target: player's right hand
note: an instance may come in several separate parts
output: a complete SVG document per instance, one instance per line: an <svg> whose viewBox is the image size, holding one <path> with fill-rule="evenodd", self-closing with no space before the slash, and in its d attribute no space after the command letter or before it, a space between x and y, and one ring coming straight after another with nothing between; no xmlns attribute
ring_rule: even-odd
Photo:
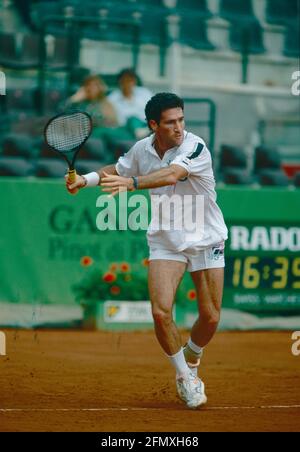
<svg viewBox="0 0 300 452"><path fill-rule="evenodd" d="M80 189L85 187L86 183L85 179L81 176L80 175L76 175L76 181L73 183L71 183L70 184L68 175L65 175L66 186L67 190L70 194L76 194Z"/></svg>

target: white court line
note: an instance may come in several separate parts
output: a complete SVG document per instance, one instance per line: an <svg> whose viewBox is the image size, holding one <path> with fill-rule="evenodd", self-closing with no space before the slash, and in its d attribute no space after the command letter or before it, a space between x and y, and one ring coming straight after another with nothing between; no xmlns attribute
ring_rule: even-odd
<svg viewBox="0 0 300 452"><path fill-rule="evenodd" d="M110 408L12 408L0 409L0 413L17 412L93 412L116 411L160 411L165 409L163 408L117 408L112 407ZM300 405L271 405L269 406L237 406L203 407L199 410L204 411L210 411L233 410L264 410L275 409L279 410L284 409L300 409ZM172 410L177 408L168 408L167 410Z"/></svg>

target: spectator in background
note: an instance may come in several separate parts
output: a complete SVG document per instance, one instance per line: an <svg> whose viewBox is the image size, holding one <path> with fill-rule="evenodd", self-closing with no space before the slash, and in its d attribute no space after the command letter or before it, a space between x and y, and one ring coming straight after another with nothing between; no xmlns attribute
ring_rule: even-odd
<svg viewBox="0 0 300 452"><path fill-rule="evenodd" d="M33 2L32 0L14 0L14 4L18 12L21 19L22 19L23 23L29 30L33 30L33 26L32 24L30 10L31 12L31 6Z"/></svg>
<svg viewBox="0 0 300 452"><path fill-rule="evenodd" d="M114 90L108 97L114 107L117 114L119 125L127 128L134 138L140 139L145 137L149 132L145 118L145 106L152 96L153 95L150 90L142 86L138 86L139 78L133 69L123 69L118 76L119 89Z"/></svg>
<svg viewBox="0 0 300 452"><path fill-rule="evenodd" d="M94 135L102 135L103 129L112 128L118 126L117 116L113 106L106 96L107 87L103 80L98 76L88 76L84 81L83 86L67 101L66 108L76 108L81 109L90 114L93 120L94 130Z"/></svg>

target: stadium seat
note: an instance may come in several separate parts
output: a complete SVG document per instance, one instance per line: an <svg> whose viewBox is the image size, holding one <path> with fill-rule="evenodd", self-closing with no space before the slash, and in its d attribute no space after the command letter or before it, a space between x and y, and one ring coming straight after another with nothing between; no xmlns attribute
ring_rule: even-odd
<svg viewBox="0 0 300 452"><path fill-rule="evenodd" d="M79 86L81 86L86 78L90 75L91 75L91 71L87 68L85 68L77 66L78 67L74 67L69 75L69 81L70 85L69 86L70 90L69 93L71 93L77 90Z"/></svg>
<svg viewBox="0 0 300 452"><path fill-rule="evenodd" d="M40 144L43 139L43 135L44 127L50 116L27 116L27 117L20 119L16 122L12 122L11 127L11 132L20 135L26 135L34 138L34 145L38 153L42 145Z"/></svg>
<svg viewBox="0 0 300 452"><path fill-rule="evenodd" d="M287 187L290 183L289 179L288 178L283 172L284 171L273 169L267 169L269 170L264 170L259 173L258 177L259 183L263 186L276 186Z"/></svg>
<svg viewBox="0 0 300 452"><path fill-rule="evenodd" d="M220 14L224 19L235 22L242 18L255 19L254 13L253 11L252 0L244 0L240 1L234 0L220 0Z"/></svg>
<svg viewBox="0 0 300 452"><path fill-rule="evenodd" d="M114 158L111 148L107 148L102 139L91 136L80 151L79 158L86 160L96 160L105 164L111 162ZM46 159L55 157L56 153L47 144L43 138L40 142L38 147L38 139L36 139L35 144L36 148L38 148L42 159Z"/></svg>
<svg viewBox="0 0 300 452"><path fill-rule="evenodd" d="M66 37L55 37L54 42L54 47L52 56L47 58L46 65L47 63L47 69L53 69L57 70L61 69L63 70L67 68L69 59L70 57L69 53L70 47L70 40Z"/></svg>
<svg viewBox="0 0 300 452"><path fill-rule="evenodd" d="M39 64L40 48L40 39L39 35L33 34L27 34L22 36L21 46L19 50L18 48L14 34L6 34L0 33L0 65L7 68L12 69L33 69L37 68Z"/></svg>
<svg viewBox="0 0 300 452"><path fill-rule="evenodd" d="M45 158L43 159L39 159L36 166L35 174L37 177L54 178L63 178L67 171L67 163L62 159L49 158L49 159Z"/></svg>
<svg viewBox="0 0 300 452"><path fill-rule="evenodd" d="M266 9L266 19L268 23L279 25L284 25L291 20L295 19L299 14L299 0L267 0Z"/></svg>
<svg viewBox="0 0 300 452"><path fill-rule="evenodd" d="M111 158L112 162L116 161L119 157L123 155L131 149L135 143L135 141L134 140L120 139L118 140L112 140L108 145L111 152Z"/></svg>
<svg viewBox="0 0 300 452"><path fill-rule="evenodd" d="M35 115L37 106L36 103L36 91L33 89L10 89L6 91L5 102L5 110L7 117L7 121L17 121L23 119L27 117L31 117Z"/></svg>
<svg viewBox="0 0 300 452"><path fill-rule="evenodd" d="M245 152L241 149L236 147L230 146L225 144L221 146L220 161L220 169L221 171L225 169L226 168L235 168L246 169L247 165L247 160Z"/></svg>
<svg viewBox="0 0 300 452"><path fill-rule="evenodd" d="M162 7L164 7L164 0L139 0L137 1L141 1L141 3L149 6ZM131 1L133 0L128 0ZM134 0L136 1L138 0Z"/></svg>
<svg viewBox="0 0 300 452"><path fill-rule="evenodd" d="M285 36L284 53L285 56L295 58L300 58L300 28L299 21L295 20L297 21L290 22L287 28Z"/></svg>
<svg viewBox="0 0 300 452"><path fill-rule="evenodd" d="M265 169L275 169L279 170L281 167L281 159L278 151L275 149L268 148L263 146L260 146L255 149L254 164L254 172L257 173Z"/></svg>
<svg viewBox="0 0 300 452"><path fill-rule="evenodd" d="M196 49L207 50L214 50L215 46L209 42L207 34L207 27L205 21L198 18L199 17L185 16L185 15L181 17L180 32L180 42L185 45L189 46Z"/></svg>
<svg viewBox="0 0 300 452"><path fill-rule="evenodd" d="M79 159L76 163L76 169L78 174L87 174L87 173L95 171L99 169L103 163L99 160L83 160Z"/></svg>
<svg viewBox="0 0 300 452"><path fill-rule="evenodd" d="M132 7L136 9L148 9L149 7L154 8L163 8L165 7L164 2L164 0L100 0L100 2L97 1L99 0L93 0L92 1L102 4L108 4L106 3L114 4L116 9L121 4L128 7ZM89 2L92 0L87 1Z"/></svg>
<svg viewBox="0 0 300 452"><path fill-rule="evenodd" d="M106 162L107 160L107 150L104 143L103 143L102 139L90 137L83 147L80 152L80 158L87 160L97 160L102 162Z"/></svg>
<svg viewBox="0 0 300 452"><path fill-rule="evenodd" d="M166 14L164 10L159 10L154 8L150 10L142 9L139 12L135 13L131 20L135 17L140 27L138 30L136 35L138 39L137 42L141 44L151 44L159 46L166 46L168 43L167 39L168 35L167 30ZM129 37L130 43L132 42L132 38L134 30L130 32Z"/></svg>
<svg viewBox="0 0 300 452"><path fill-rule="evenodd" d="M92 39L104 41L113 41L132 44L136 41L143 44L152 44L159 45L166 40L166 8L155 8L147 9L142 5L134 3L123 2L116 8L115 4L108 3L100 8L95 6L85 9L85 15L90 16L99 17L99 24L88 24L82 28L82 36Z"/></svg>
<svg viewBox="0 0 300 452"><path fill-rule="evenodd" d="M16 62L18 58L15 38L14 34L0 33L0 66L2 66L6 68L13 68L15 63Z"/></svg>
<svg viewBox="0 0 300 452"><path fill-rule="evenodd" d="M5 125L2 123L4 122L3 120L4 116L6 113L7 112L6 97L5 95L0 95L0 116L2 119L2 121L0 121L0 128L1 130L1 126Z"/></svg>
<svg viewBox="0 0 300 452"><path fill-rule="evenodd" d="M160 8L164 7L164 0L125 0L125 3L132 4L130 5L135 5L145 7L149 8L147 7L151 6L150 7Z"/></svg>
<svg viewBox="0 0 300 452"><path fill-rule="evenodd" d="M208 10L207 0L177 0L176 7L176 8L180 13L181 14L185 14L198 15L203 17L208 18L212 16L212 13Z"/></svg>
<svg viewBox="0 0 300 452"><path fill-rule="evenodd" d="M53 158L55 154L54 153L54 152L48 145L43 138L42 141L40 143L40 156L42 159Z"/></svg>
<svg viewBox="0 0 300 452"><path fill-rule="evenodd" d="M230 45L233 50L240 53L257 54L265 53L265 49L263 41L263 31L258 21L245 21L241 20L237 22L232 22L230 30Z"/></svg>
<svg viewBox="0 0 300 452"><path fill-rule="evenodd" d="M28 135L11 133L5 136L2 143L3 153L4 156L17 156L21 157L31 158L35 157L37 153L36 146L36 140Z"/></svg>
<svg viewBox="0 0 300 452"><path fill-rule="evenodd" d="M300 172L297 172L294 178L294 185L298 188L300 188Z"/></svg>
<svg viewBox="0 0 300 452"><path fill-rule="evenodd" d="M13 157L0 157L0 176L11 176L26 177L32 175L34 171L34 165L30 162L23 158Z"/></svg>
<svg viewBox="0 0 300 452"><path fill-rule="evenodd" d="M95 40L104 41L122 42L127 43L132 43L134 39L134 34L136 30L133 25L130 25L130 22L135 23L137 19L135 18L136 8L135 8L127 3L119 4L116 9L116 5L110 2L106 2L105 4L88 4L84 11L82 13L82 17L88 21L81 26L81 36L87 38ZM98 18L99 22L90 23L89 20L91 17Z"/></svg>
<svg viewBox="0 0 300 452"><path fill-rule="evenodd" d="M64 11L62 6L59 1L41 1L34 4L31 9L31 17L32 23L36 30L42 30L46 33L57 35L61 36L66 34L66 29L64 23L51 21L52 22L47 22L47 17L52 16L64 16Z"/></svg>
<svg viewBox="0 0 300 452"><path fill-rule="evenodd" d="M226 168L223 174L223 181L225 184L236 185L250 185L254 183L254 177L250 175L248 171L243 169L237 168L233 168L230 167Z"/></svg>
<svg viewBox="0 0 300 452"><path fill-rule="evenodd" d="M141 18L141 22L140 41L143 44L151 44L165 47L169 45L170 41L169 42L167 23L167 14L165 10L159 12L159 11L152 10L151 12L144 11Z"/></svg>
<svg viewBox="0 0 300 452"><path fill-rule="evenodd" d="M19 69L25 69L38 68L40 61L40 52L41 38L39 34L28 34L24 35L23 34L22 45L20 50L20 54L18 60L17 65Z"/></svg>
<svg viewBox="0 0 300 452"><path fill-rule="evenodd" d="M60 107L60 106L63 102L65 99L65 92L57 89L50 89L45 92L44 103L45 112L49 114L49 113L53 113L54 114L59 113Z"/></svg>

